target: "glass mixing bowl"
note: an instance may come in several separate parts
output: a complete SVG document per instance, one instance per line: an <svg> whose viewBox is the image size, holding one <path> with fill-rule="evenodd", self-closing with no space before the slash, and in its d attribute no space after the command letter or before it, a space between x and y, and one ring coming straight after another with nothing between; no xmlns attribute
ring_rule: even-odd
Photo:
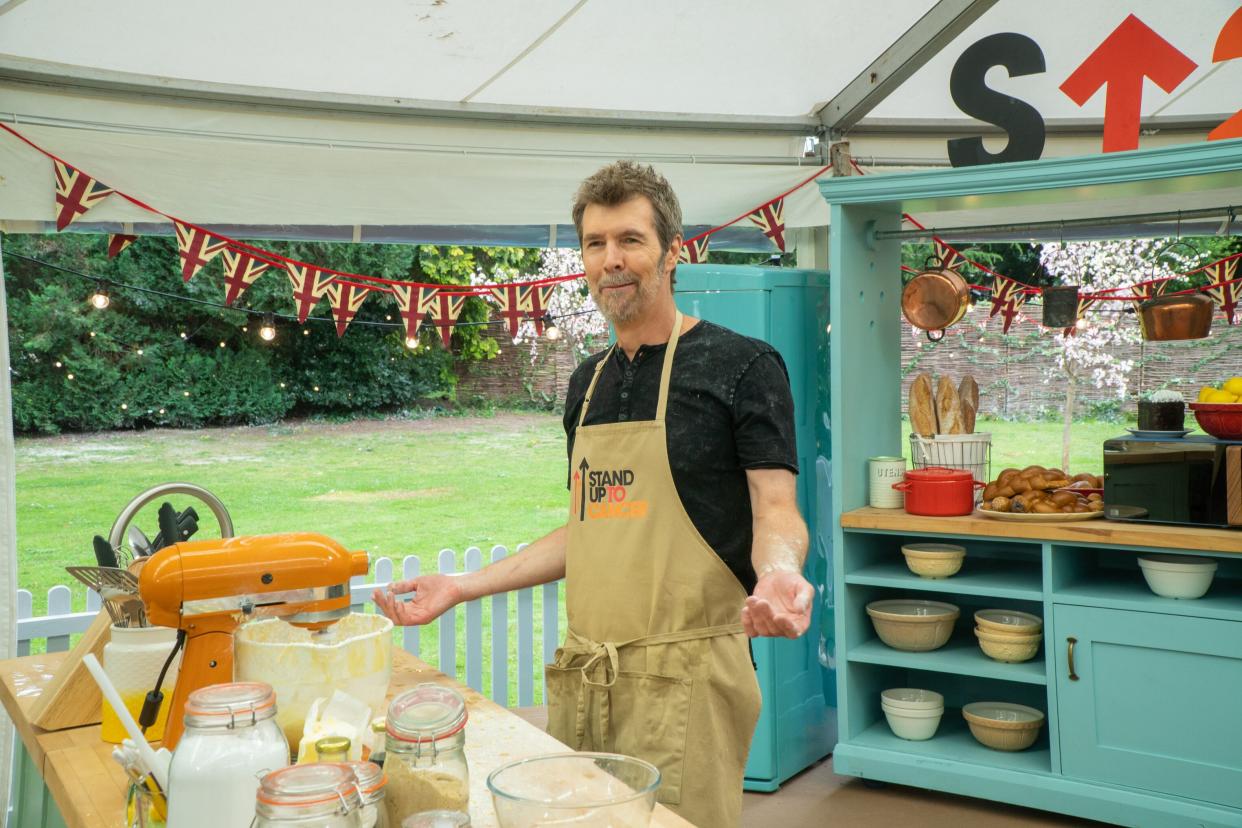
<svg viewBox="0 0 1242 828"><path fill-rule="evenodd" d="M568 753L533 757L509 763L494 770L487 780L500 828L542 828L546 826L560 828L645 828L649 825L661 774L654 765L632 757L603 753Z"/></svg>

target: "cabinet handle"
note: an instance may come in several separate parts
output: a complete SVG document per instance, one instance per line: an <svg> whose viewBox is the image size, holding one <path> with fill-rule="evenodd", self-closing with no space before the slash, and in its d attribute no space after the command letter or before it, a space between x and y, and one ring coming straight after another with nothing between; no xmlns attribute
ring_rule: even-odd
<svg viewBox="0 0 1242 828"><path fill-rule="evenodd" d="M1077 639L1073 637L1067 637L1068 647L1067 655L1068 667L1068 676L1071 681L1079 681L1079 676L1075 673L1074 654Z"/></svg>

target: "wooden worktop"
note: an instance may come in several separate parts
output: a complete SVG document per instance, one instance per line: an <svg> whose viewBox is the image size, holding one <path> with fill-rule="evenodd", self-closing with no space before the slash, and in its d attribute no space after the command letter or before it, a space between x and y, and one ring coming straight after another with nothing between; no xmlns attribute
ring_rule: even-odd
<svg viewBox="0 0 1242 828"><path fill-rule="evenodd" d="M122 769L110 757L112 746L101 741L99 724L53 732L41 730L29 722L29 709L66 655L61 653L21 658L0 662L0 700L13 722L35 766L39 768L68 828L125 828L124 807L127 779ZM521 718L400 649L394 648L389 698L424 681L450 685L465 697L469 713L466 748L471 780L471 816L473 828L494 828L497 824L485 778L497 766L519 758L569 750L561 743ZM694 826L659 805L650 824L656 828L690 828Z"/></svg>
<svg viewBox="0 0 1242 828"><path fill-rule="evenodd" d="M1105 518L1065 523L1009 522L976 515L957 517L926 517L907 514L904 510L865 507L844 513L841 517L841 526L846 529L1026 539L1041 541L1090 543L1192 551L1242 554L1242 530L1215 529L1112 521Z"/></svg>

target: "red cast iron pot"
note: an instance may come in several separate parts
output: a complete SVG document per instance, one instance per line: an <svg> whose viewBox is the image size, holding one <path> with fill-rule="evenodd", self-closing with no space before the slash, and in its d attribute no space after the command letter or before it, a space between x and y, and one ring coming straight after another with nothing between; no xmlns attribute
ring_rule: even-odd
<svg viewBox="0 0 1242 828"><path fill-rule="evenodd" d="M940 467L928 467L906 471L903 482L893 484L892 488L905 493L905 511L910 514L925 516L960 516L972 514L974 507L974 490L984 488L986 484L973 480L970 471Z"/></svg>

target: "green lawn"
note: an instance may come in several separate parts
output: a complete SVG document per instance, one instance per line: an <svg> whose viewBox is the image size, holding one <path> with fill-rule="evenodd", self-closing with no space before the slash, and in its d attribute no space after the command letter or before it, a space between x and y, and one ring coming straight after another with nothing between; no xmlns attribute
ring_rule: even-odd
<svg viewBox="0 0 1242 828"><path fill-rule="evenodd" d="M85 594L64 571L64 565L94 563L90 537L107 534L117 514L132 497L154 484L176 480L197 483L218 495L227 505L239 535L309 529L326 534L348 546L395 559L417 554L424 572L435 571L438 551L479 546L486 554L496 543L512 548L538 537L562 522L566 495L563 433L558 416L537 414L502 414L492 417L306 424L190 431L157 430L18 440L17 466L19 584L33 593L35 615L45 613L47 589L56 584L70 584L82 609ZM1060 457L1060 424L985 421L977 429L993 433L992 474L1007 466L1057 465ZM1074 428L1072 472L1101 471L1100 441L1123 431L1121 425L1080 421ZM138 525L151 537L155 537L157 502L138 515ZM435 637L426 629L420 641L423 657L435 664L438 654ZM197 509L205 522L197 538L216 537L219 533L205 507ZM179 509L193 501L184 497L171 499ZM908 458L907 425L903 425L903 445ZM490 613L485 605L484 630L490 629ZM516 601L510 601L510 618L516 618ZM536 642L541 608L536 604ZM464 667L464 651L459 648L458 665Z"/></svg>

